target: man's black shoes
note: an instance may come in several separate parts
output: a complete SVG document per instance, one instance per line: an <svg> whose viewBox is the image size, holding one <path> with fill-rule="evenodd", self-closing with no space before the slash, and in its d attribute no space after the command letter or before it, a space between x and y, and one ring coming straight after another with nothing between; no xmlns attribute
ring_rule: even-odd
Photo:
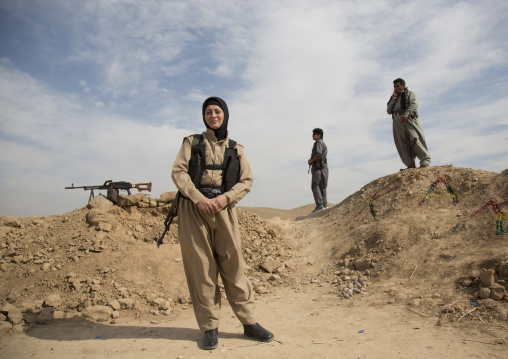
<svg viewBox="0 0 508 359"><path fill-rule="evenodd" d="M218 328L213 329L205 331L205 333L203 339L203 349L205 350L209 350L216 349L218 346Z"/></svg>
<svg viewBox="0 0 508 359"><path fill-rule="evenodd" d="M274 336L272 333L267 330L257 323L250 325L243 325L244 329L244 335L262 342L269 342L273 340Z"/></svg>

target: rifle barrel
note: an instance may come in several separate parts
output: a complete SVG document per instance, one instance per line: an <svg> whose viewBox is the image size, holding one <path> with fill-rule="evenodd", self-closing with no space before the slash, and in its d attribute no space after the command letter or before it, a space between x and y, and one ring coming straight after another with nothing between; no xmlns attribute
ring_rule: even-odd
<svg viewBox="0 0 508 359"><path fill-rule="evenodd" d="M106 187L102 186L74 186L70 187L65 187L65 189L81 189L81 188L85 190L100 189L107 189Z"/></svg>

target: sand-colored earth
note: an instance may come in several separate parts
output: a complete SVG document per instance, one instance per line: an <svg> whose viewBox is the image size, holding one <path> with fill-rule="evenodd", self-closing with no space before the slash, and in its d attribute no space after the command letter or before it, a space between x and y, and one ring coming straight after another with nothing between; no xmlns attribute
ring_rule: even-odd
<svg viewBox="0 0 508 359"><path fill-rule="evenodd" d="M0 346L0 358L309 358L508 358L508 234L502 234L508 226L508 170L498 173L447 166L408 170L378 179L366 185L340 203L311 215L312 205L289 210L239 207L238 211L247 270L257 294L256 301L260 323L275 334L274 342L261 344L244 338L240 324L224 298L218 348L213 351L200 350L201 334L197 328L187 290L175 225L159 250L151 238L160 234L167 208L112 208L95 222L86 207L64 214L45 217L0 217Z"/></svg>

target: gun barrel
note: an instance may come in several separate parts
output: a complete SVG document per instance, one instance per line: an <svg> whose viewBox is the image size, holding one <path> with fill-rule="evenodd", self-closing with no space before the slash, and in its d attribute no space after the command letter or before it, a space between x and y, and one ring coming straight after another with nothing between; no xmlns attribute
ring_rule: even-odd
<svg viewBox="0 0 508 359"><path fill-rule="evenodd" d="M79 189L81 188L85 190L102 189L108 189L107 184L113 181L110 180L106 180L103 185L99 185L83 186L74 186L74 182L70 187L65 187L65 189Z"/></svg>
<svg viewBox="0 0 508 359"><path fill-rule="evenodd" d="M96 185L98 186L77 186L65 187L65 189L82 189L86 190L101 189L106 189L108 188L100 185Z"/></svg>

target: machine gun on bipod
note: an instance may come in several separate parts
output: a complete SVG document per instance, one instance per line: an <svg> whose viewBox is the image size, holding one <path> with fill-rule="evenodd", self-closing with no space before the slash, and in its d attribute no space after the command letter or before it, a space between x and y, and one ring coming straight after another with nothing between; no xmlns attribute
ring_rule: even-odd
<svg viewBox="0 0 508 359"><path fill-rule="evenodd" d="M80 186L76 187L73 183L71 187L65 187L65 189L77 189L81 188L85 190L91 190L89 201L94 197L94 190L107 190L107 198L112 199L116 203L116 199L118 196L118 192L121 190L127 191L129 195L131 194L130 189L135 188L140 192L144 190L151 192L152 183L145 183L131 184L130 182L122 181L114 182L111 180L106 180L103 185Z"/></svg>

